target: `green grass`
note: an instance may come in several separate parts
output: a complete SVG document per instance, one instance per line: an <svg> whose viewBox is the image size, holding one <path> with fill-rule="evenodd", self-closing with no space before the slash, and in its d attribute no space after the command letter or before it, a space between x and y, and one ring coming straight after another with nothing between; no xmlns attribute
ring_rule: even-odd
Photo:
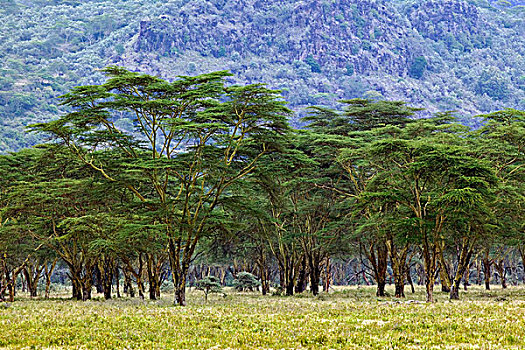
<svg viewBox="0 0 525 350"><path fill-rule="evenodd" d="M77 348L100 349L123 348L158 349L222 349L231 348L251 349L255 348L274 349L413 349L474 348L478 349L525 348L525 288L510 288L503 291L498 287L488 293L476 287L461 295L462 301L448 302L446 294L438 293L435 304L397 302L394 298L375 298L373 288L360 288L350 287L317 298L310 296L281 297L231 293L228 297L213 295L206 305L200 292L189 292L188 306L184 308L171 306L171 299L167 297L155 302L126 299L106 301L98 300L81 302L59 299L45 301L22 298L6 307L0 305L0 348ZM423 290L419 290L414 296L408 292L406 300L424 300Z"/></svg>

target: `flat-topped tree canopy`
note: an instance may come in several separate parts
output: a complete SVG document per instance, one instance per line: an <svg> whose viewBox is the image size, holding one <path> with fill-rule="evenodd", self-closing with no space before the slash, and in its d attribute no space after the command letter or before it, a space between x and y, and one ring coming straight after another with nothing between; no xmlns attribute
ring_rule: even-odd
<svg viewBox="0 0 525 350"><path fill-rule="evenodd" d="M156 213L163 213L159 223L165 225L170 262L176 289L176 303L185 304L184 291L188 269L199 240L206 233L217 207L224 204L235 184L252 172L263 155L279 150L289 130L287 118L292 114L279 95L279 91L271 90L260 84L228 86L226 80L231 74L225 70L193 77L180 76L170 81L144 74L129 71L121 67L109 67L103 70L108 79L104 84L78 87L63 96L63 104L74 109L54 122L32 125L33 130L44 132L67 145L78 158L109 181L121 183L142 201L154 205ZM116 125L121 117L131 118L135 130L124 130Z"/></svg>

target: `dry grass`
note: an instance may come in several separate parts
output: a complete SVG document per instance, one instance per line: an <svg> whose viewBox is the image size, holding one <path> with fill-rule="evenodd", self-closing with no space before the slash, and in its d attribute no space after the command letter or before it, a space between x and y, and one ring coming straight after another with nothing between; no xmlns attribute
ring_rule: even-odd
<svg viewBox="0 0 525 350"><path fill-rule="evenodd" d="M338 289L330 295L283 297L231 293L228 297L213 296L208 303L204 303L200 292L189 292L189 306L184 308L171 306L171 300L167 297L155 302L125 299L106 301L98 300L83 302L58 299L48 301L21 299L7 307L0 306L0 347L12 349L21 348L69 348L104 349L118 348L157 349L223 349L230 348L251 349L255 348L274 349L420 349L467 348L482 349L525 348L525 288L510 288L504 291L496 287L489 293L474 287L467 293L463 293L461 301L449 302L446 295L439 293L436 304L397 302L392 298L377 299L374 295L374 288L351 288ZM425 299L421 289L415 295L407 294L407 300L421 301Z"/></svg>

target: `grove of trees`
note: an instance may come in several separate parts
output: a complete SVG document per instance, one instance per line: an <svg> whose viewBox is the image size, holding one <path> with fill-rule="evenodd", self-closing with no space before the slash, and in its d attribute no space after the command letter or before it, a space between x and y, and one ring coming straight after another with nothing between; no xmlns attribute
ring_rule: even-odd
<svg viewBox="0 0 525 350"><path fill-rule="evenodd" d="M460 283L484 282L488 290L495 279L504 287L525 277L525 219L525 111L510 109L479 116L482 126L473 130L456 122L452 111L421 119L414 118L415 109L402 102L365 99L343 100L341 110L309 107L302 130L293 130L287 123L292 114L279 92L258 84L244 86L227 84L230 73L223 71L195 76L183 76L171 81L117 67L107 67L105 83L76 87L62 97L63 106L70 111L54 121L32 125L30 130L48 138L48 143L0 157L0 300L12 300L22 287L35 298L41 288L48 298L56 267L66 269L73 299L90 300L93 287L107 299L124 294L157 300L166 285L173 285L175 305L185 305L187 286L194 286L208 294L231 282L239 290L259 290L266 295L273 286L276 293L290 295L308 290L315 295L335 284L377 284L377 296L385 296L386 283L395 284L395 297L405 297L405 285L424 284L428 303L434 301L434 288L437 284L454 299L459 299ZM118 127L131 120L133 129Z"/></svg>

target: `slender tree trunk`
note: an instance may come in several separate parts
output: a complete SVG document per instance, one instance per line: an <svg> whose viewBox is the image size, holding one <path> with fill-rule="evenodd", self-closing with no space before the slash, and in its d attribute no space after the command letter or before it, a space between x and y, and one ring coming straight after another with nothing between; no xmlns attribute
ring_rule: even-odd
<svg viewBox="0 0 525 350"><path fill-rule="evenodd" d="M115 283L117 298L121 298L120 287L120 278L119 263L115 264L114 276L115 278Z"/></svg>
<svg viewBox="0 0 525 350"><path fill-rule="evenodd" d="M423 248L423 255L425 266L425 276L426 298L427 303L434 303L434 298L433 291L436 277L437 263L437 247L435 243L430 243L425 241Z"/></svg>
<svg viewBox="0 0 525 350"><path fill-rule="evenodd" d="M505 264L505 259L503 258L495 262L494 265L500 277L501 283L502 288L505 289L507 288L506 271Z"/></svg>
<svg viewBox="0 0 525 350"><path fill-rule="evenodd" d="M37 293L38 283L40 279L45 264L40 266L39 261L32 263L28 263L22 270L23 275L24 275L27 287L31 298L37 297Z"/></svg>
<svg viewBox="0 0 525 350"><path fill-rule="evenodd" d="M485 288L486 290L490 290L490 289L491 267L492 263L491 259L489 259L488 255L488 251L483 259L483 270L484 274Z"/></svg>
<svg viewBox="0 0 525 350"><path fill-rule="evenodd" d="M435 282L435 277L428 277L427 275L426 285L425 283L426 289L426 301L429 303L434 303L433 290Z"/></svg>
<svg viewBox="0 0 525 350"><path fill-rule="evenodd" d="M310 289L311 293L315 296L319 294L319 288L321 271L320 267L318 263L312 263L311 262L309 271L310 279Z"/></svg>
<svg viewBox="0 0 525 350"><path fill-rule="evenodd" d="M100 294L104 293L104 289L103 274L99 267L98 263L96 266L95 264L94 272L96 283L95 282L96 291L99 295Z"/></svg>
<svg viewBox="0 0 525 350"><path fill-rule="evenodd" d="M442 242L438 244L440 245L438 253L439 273L440 280L441 282L442 292L450 293L452 283L450 277L448 266L445 260L443 251L444 245L445 244Z"/></svg>
<svg viewBox="0 0 525 350"><path fill-rule="evenodd" d="M306 255L303 254L300 265L299 272L297 280L295 287L295 293L302 293L305 291L307 282L307 260Z"/></svg>
<svg viewBox="0 0 525 350"><path fill-rule="evenodd" d="M106 262L105 262L103 278L103 288L104 296L105 300L108 300L112 298L112 294L111 296L112 291L113 277L114 268L113 259L108 257Z"/></svg>
<svg viewBox="0 0 525 350"><path fill-rule="evenodd" d="M58 258L55 258L51 264L51 266L48 266L47 263L44 265L44 273L46 280L45 295L45 299L49 299L50 295L50 293L51 277L58 261Z"/></svg>
<svg viewBox="0 0 525 350"><path fill-rule="evenodd" d="M469 266L473 248L471 246L471 242L466 238L462 239L461 247L460 256L459 256L457 269L454 277L452 287L450 293L450 299L455 300L459 300L459 290L462 279L465 273Z"/></svg>
<svg viewBox="0 0 525 350"><path fill-rule="evenodd" d="M269 279L269 273L267 263L266 255L264 249L260 249L259 254L257 261L258 268L260 273L261 285L261 289L262 295L266 295L268 294L270 290Z"/></svg>
<svg viewBox="0 0 525 350"><path fill-rule="evenodd" d="M82 286L82 300L85 301L89 300L91 299L92 291L92 283L86 281Z"/></svg>
<svg viewBox="0 0 525 350"><path fill-rule="evenodd" d="M404 289L405 281L405 275L403 274L397 274L394 279L395 289L395 297L398 298L405 298Z"/></svg>
<svg viewBox="0 0 525 350"><path fill-rule="evenodd" d="M135 291L133 287L131 275L131 273L127 267L125 267L123 271L124 271L124 293L126 293L129 297L134 298L135 296Z"/></svg>
<svg viewBox="0 0 525 350"><path fill-rule="evenodd" d="M324 280L323 287L323 291L327 293L329 292L329 290L331 282L331 272L330 274L331 266L331 262L330 257L326 257L325 262L324 271L324 275L323 282Z"/></svg>
<svg viewBox="0 0 525 350"><path fill-rule="evenodd" d="M138 288L139 298L143 300L145 299L145 289L143 279L142 281L142 276L138 275L136 277L137 286Z"/></svg>
<svg viewBox="0 0 525 350"><path fill-rule="evenodd" d="M177 305L182 306L186 306L186 275L182 275L176 282L175 287L175 301Z"/></svg>
<svg viewBox="0 0 525 350"><path fill-rule="evenodd" d="M78 278L74 277L71 276L72 290L72 298L78 300L82 300L82 288L81 283L80 283Z"/></svg>
<svg viewBox="0 0 525 350"><path fill-rule="evenodd" d="M463 283L464 281L464 290L467 291L470 284L470 263L469 265L465 271L464 278Z"/></svg>
<svg viewBox="0 0 525 350"><path fill-rule="evenodd" d="M7 286L8 288L9 300L10 302L14 302L15 296L16 283L17 273L16 275L13 271L12 276L8 277L8 282Z"/></svg>
<svg viewBox="0 0 525 350"><path fill-rule="evenodd" d="M404 298L405 296L404 292L405 280L407 273L407 259L409 247L406 244L403 248L399 249L394 242L391 236L387 241L387 245L391 261L392 272L394 277L395 293L395 297L400 298Z"/></svg>
<svg viewBox="0 0 525 350"><path fill-rule="evenodd" d="M149 296L150 300L156 300L157 298L157 288L159 283L158 278L159 277L157 273L156 274L154 256L148 254L146 258L147 258L147 271L149 286Z"/></svg>
<svg viewBox="0 0 525 350"><path fill-rule="evenodd" d="M170 262L172 269L172 275L174 286L175 291L174 300L174 304L180 306L186 306L186 285L188 273L189 272L190 262L188 257L182 261L176 260L175 259L172 254L169 255ZM173 246L172 250L173 252L175 248Z"/></svg>
<svg viewBox="0 0 525 350"><path fill-rule="evenodd" d="M377 284L376 296L381 297L385 297L385 291L387 270L388 262L388 249L386 243L383 241L382 241L369 244L368 248L364 245L363 249L367 258L372 266L372 271Z"/></svg>

